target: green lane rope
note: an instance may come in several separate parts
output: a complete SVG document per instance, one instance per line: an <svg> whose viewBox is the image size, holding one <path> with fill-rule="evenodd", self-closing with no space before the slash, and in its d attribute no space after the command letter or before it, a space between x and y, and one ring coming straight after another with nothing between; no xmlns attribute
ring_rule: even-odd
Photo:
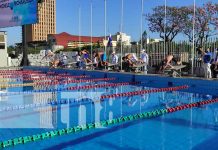
<svg viewBox="0 0 218 150"><path fill-rule="evenodd" d="M84 131L101 127L107 127L107 126L119 124L131 121L143 119L147 119L157 117L168 113L172 113L178 111L185 110L183 109L188 109L194 107L198 107L202 105L205 105L218 102L218 98L211 100L201 101L196 103L192 103L178 106L172 108L164 109L159 109L148 112L140 113L132 115L121 117L109 120L99 122L95 123L91 123L83 125L81 125L69 128L56 130L43 133L34 135L21 137L8 140L0 142L0 148L6 148L16 146L16 145L29 143L56 137L59 136L76 133Z"/></svg>

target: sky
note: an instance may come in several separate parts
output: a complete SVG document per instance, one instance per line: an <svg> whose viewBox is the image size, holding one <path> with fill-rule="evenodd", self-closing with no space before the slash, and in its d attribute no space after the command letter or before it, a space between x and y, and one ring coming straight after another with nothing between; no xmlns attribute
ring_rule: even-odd
<svg viewBox="0 0 218 150"><path fill-rule="evenodd" d="M69 34L79 35L79 7L81 11L81 25L80 27L81 31L81 35L87 35L87 36L91 35L91 29L90 22L91 18L90 11L91 1L92 1L93 5L93 36L104 36L105 32L104 15L104 0L60 0L56 0L57 5L56 8L57 29L57 33L66 32L71 33ZM132 37L132 41L137 41L140 39L141 23L141 15L142 17L141 8L141 0L124 0L123 32ZM106 33L107 35L112 34L112 35L120 31L121 17L121 0L106 0L107 4L107 17ZM21 42L21 27L12 27L8 28L4 28L0 30L7 31L8 35L8 45L12 45L15 43ZM143 14L147 14L147 13L151 12L152 8L160 5L164 5L165 0L144 0L144 9ZM188 6L193 5L193 0L166 0L168 6ZM147 27L147 23L145 19L143 19L143 30L146 30L149 35L149 37L154 38L159 38L158 34L150 33ZM196 5L201 5L208 1L208 0L196 0ZM184 38L181 34L178 38ZM209 0L214 2L217 2L217 0Z"/></svg>

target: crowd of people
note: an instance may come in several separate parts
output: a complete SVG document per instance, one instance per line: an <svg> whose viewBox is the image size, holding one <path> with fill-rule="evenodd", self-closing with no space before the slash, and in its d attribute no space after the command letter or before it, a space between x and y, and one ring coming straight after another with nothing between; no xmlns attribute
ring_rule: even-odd
<svg viewBox="0 0 218 150"><path fill-rule="evenodd" d="M105 51L92 52L94 53L90 54L88 50L84 49L80 51L79 51L76 56L76 67L80 69L86 69L87 66L91 66L94 69L106 69L110 68L114 70L122 70L128 72L133 71L138 67L142 68L140 70L145 74L149 73L148 72L149 57L144 48L141 50L139 59L135 54L130 53L123 56L121 60L119 60L119 58L115 51L113 51L110 55L110 59L108 59L106 54ZM202 67L204 68L204 72L205 78L217 78L218 72L218 49L217 49L212 53L209 48L204 51L201 47L197 49L201 54L202 57L201 60L203 63ZM64 53L57 55L50 50L48 50L45 55L46 56L41 59L48 58L49 58L50 62L50 67L55 68L58 66L64 66L68 64L68 58ZM179 56L173 55L167 55L161 62L158 67L158 73L162 73L167 69L173 69L175 65L180 65L182 64L181 59Z"/></svg>

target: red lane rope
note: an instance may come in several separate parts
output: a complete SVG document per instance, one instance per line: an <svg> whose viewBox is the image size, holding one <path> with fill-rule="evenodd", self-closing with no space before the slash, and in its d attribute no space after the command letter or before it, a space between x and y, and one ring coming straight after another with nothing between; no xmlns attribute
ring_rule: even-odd
<svg viewBox="0 0 218 150"><path fill-rule="evenodd" d="M140 82L126 82L122 83L112 83L106 84L92 85L88 85L76 87L74 86L75 87L70 87L66 89L68 90L73 90L86 89L99 88L112 87L117 86L132 85L136 85L142 83Z"/></svg>
<svg viewBox="0 0 218 150"><path fill-rule="evenodd" d="M182 110L187 109L194 107L200 107L200 106L209 104L216 103L218 102L218 98L214 98L216 99L206 100L205 100L193 103L182 105L174 107L169 108L166 110L170 113L171 113Z"/></svg>
<svg viewBox="0 0 218 150"><path fill-rule="evenodd" d="M121 93L116 94L106 95L101 96L101 99L110 98L120 97L131 96L146 94L151 93L163 92L168 91L175 91L185 89L190 87L186 85L182 86L175 87L163 88L155 89L147 90L135 91L131 92Z"/></svg>

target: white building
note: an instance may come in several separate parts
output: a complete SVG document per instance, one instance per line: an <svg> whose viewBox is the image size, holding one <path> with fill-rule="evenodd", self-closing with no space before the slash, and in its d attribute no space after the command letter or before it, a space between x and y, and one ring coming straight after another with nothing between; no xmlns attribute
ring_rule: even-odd
<svg viewBox="0 0 218 150"><path fill-rule="evenodd" d="M8 61L9 57L8 59L7 46L7 36L6 32L2 31L0 31L0 53L1 51L0 56L0 67L7 67L8 65L9 59Z"/></svg>
<svg viewBox="0 0 218 150"><path fill-rule="evenodd" d="M117 46L117 44L121 43L121 39L124 46L131 46L131 36L130 36L125 33L117 32L116 34L111 36L112 38L112 46L115 47ZM104 38L103 44L106 45L107 45L108 41L108 39L105 40Z"/></svg>
<svg viewBox="0 0 218 150"><path fill-rule="evenodd" d="M164 40L160 39L155 39L147 38L147 44L156 43L158 43Z"/></svg>

